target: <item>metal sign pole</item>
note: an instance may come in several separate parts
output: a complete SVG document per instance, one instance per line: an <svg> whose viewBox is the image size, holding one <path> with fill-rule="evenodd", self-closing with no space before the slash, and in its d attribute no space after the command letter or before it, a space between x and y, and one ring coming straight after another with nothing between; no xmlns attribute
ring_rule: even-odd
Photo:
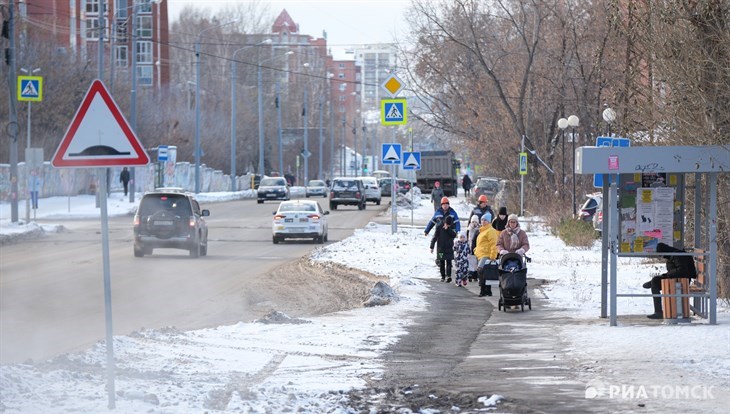
<svg viewBox="0 0 730 414"><path fill-rule="evenodd" d="M106 339L107 358L108 404L110 409L115 408L115 371L113 341L112 317L111 294L110 267L107 204L107 183L105 179L99 181L99 187L101 215L103 268L104 295L105 311ZM100 170L105 174L107 169L105 168Z"/></svg>

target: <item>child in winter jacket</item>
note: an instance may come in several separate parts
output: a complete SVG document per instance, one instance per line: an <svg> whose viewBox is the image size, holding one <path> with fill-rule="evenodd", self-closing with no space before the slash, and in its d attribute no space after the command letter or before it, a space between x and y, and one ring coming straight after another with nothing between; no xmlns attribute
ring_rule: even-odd
<svg viewBox="0 0 730 414"><path fill-rule="evenodd" d="M437 246L437 258L439 262L439 268L441 276L441 281L449 283L452 281L452 262L454 258L454 240L457 234L454 225L454 221L451 216L447 216L441 225L435 226L436 230L430 244L431 253L433 254L434 246Z"/></svg>
<svg viewBox="0 0 730 414"><path fill-rule="evenodd" d="M465 233L461 233L455 243L454 247L456 271L456 286L466 286L469 273L469 268L468 255L470 254L470 250Z"/></svg>

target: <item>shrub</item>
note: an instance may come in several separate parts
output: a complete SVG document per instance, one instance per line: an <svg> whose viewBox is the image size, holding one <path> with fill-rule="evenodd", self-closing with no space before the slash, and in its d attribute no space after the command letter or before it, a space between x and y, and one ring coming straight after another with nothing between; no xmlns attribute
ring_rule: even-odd
<svg viewBox="0 0 730 414"><path fill-rule="evenodd" d="M557 231L557 235L566 245L578 247L590 248L598 237L599 233L593 229L592 223L580 220L576 220L569 218L562 218L556 227L553 227L553 232Z"/></svg>

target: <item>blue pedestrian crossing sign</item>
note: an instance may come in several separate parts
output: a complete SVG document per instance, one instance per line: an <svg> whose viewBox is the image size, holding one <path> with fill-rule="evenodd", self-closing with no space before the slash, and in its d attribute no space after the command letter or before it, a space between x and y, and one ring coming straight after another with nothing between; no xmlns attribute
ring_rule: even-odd
<svg viewBox="0 0 730 414"><path fill-rule="evenodd" d="M401 144L393 143L383 143L382 146L382 153L381 160L383 165L396 165L401 164L402 155L402 151Z"/></svg>
<svg viewBox="0 0 730 414"><path fill-rule="evenodd" d="M630 147L630 139L626 138L614 137L597 137L596 142L596 147ZM599 188L603 187L603 174L594 174L594 178L593 183L594 187Z"/></svg>
<svg viewBox="0 0 730 414"><path fill-rule="evenodd" d="M407 123L407 103L405 98L397 98L395 99L385 99L381 100L381 125L401 125Z"/></svg>
<svg viewBox="0 0 730 414"><path fill-rule="evenodd" d="M526 175L528 167L527 166L527 153L525 152L520 152L519 155L519 174L522 175Z"/></svg>
<svg viewBox="0 0 730 414"><path fill-rule="evenodd" d="M21 101L38 102L42 101L43 83L43 78L40 76L18 76L17 81L17 100Z"/></svg>
<svg viewBox="0 0 730 414"><path fill-rule="evenodd" d="M421 152L403 152L403 170L421 170Z"/></svg>

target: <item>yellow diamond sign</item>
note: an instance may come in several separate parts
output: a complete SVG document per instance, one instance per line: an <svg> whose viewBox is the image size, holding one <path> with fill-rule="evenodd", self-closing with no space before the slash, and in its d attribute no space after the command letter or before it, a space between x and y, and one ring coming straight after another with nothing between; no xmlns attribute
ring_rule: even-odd
<svg viewBox="0 0 730 414"><path fill-rule="evenodd" d="M404 83L396 74L392 74L380 85L391 97L395 98L400 91L404 88Z"/></svg>

